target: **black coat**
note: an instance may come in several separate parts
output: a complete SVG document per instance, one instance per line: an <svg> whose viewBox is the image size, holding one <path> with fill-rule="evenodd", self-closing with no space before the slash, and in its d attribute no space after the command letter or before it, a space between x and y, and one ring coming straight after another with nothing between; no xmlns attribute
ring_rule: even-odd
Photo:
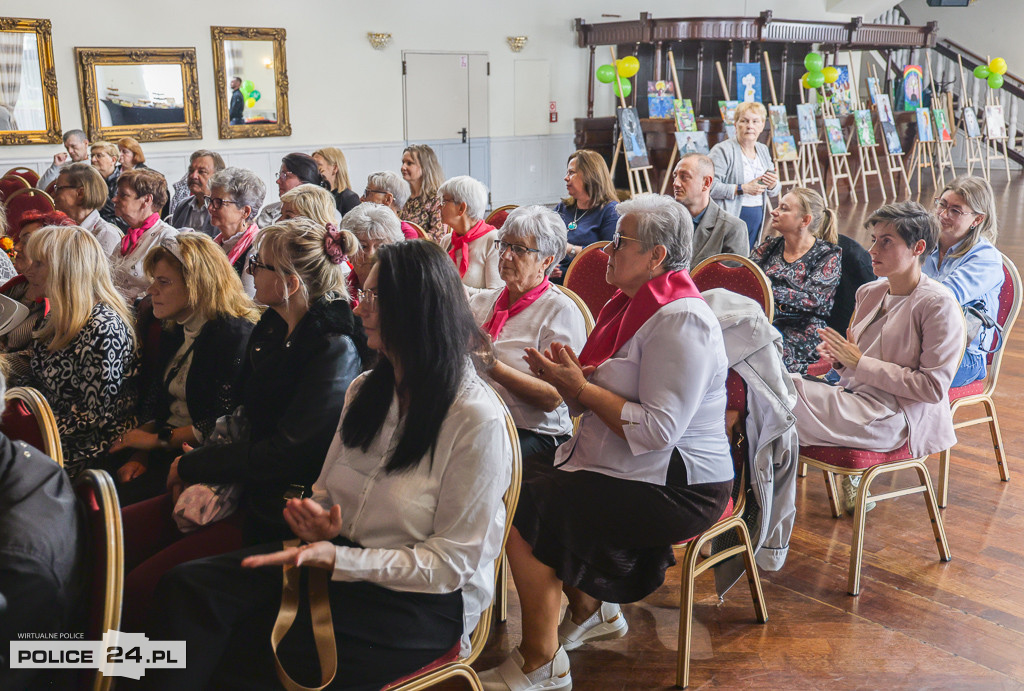
<svg viewBox="0 0 1024 691"><path fill-rule="evenodd" d="M838 244L842 251L841 262L841 278L836 290L833 307L826 324L844 336L851 322L856 300L856 292L861 285L875 280L876 276L873 272L870 256L862 246L850 237L840 234Z"/></svg>
<svg viewBox="0 0 1024 691"><path fill-rule="evenodd" d="M339 213L343 216L354 207L360 204L360 198L357 193L350 189L338 191L332 191L331 193L335 200L336 207Z"/></svg>
<svg viewBox="0 0 1024 691"><path fill-rule="evenodd" d="M247 510L247 538L252 541L271 541L292 536L281 516L286 494L308 494L318 476L338 425L346 391L351 381L361 372L367 344L361 325L346 301L320 298L287 339L287 324L276 312L268 309L251 334L243 374L243 401L250 426L250 441L198 449L181 457L177 472L186 483L243 483L242 505Z"/></svg>

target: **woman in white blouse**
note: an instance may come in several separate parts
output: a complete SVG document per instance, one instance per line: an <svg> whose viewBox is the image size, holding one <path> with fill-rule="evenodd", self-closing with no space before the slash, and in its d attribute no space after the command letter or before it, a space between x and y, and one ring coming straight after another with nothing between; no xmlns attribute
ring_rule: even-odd
<svg viewBox="0 0 1024 691"><path fill-rule="evenodd" d="M493 595L494 562L499 553L505 518L502 496L510 481L511 453L499 400L477 375L470 358L470 348L485 348L450 260L433 242L411 241L380 247L377 264L364 285L358 309L370 343L381 355L378 365L350 385L340 425L310 499L291 499L284 514L294 533L309 544L282 550L274 543L186 564L167 573L158 588L152 636L189 642L188 669L147 671L148 685L158 688L216 688L218 669L245 687L251 674L274 678L269 636L281 600L282 564L329 571L328 593L338 651L338 677L347 689L376 689L442 656L470 633ZM307 605L278 651L285 670L319 679Z"/></svg>
<svg viewBox="0 0 1024 691"><path fill-rule="evenodd" d="M517 428L523 457L554 448L568 439L572 432L572 423L568 409L555 387L532 374L523 358L524 348L531 347L544 352L553 342L563 343L578 351L587 339L583 314L575 303L550 282L548 278L566 251L566 229L557 213L540 205L514 209L498 232L499 272L505 283L504 288L478 292L469 301L477 322L493 340L495 362L488 372L488 378L509 407Z"/></svg>
<svg viewBox="0 0 1024 691"><path fill-rule="evenodd" d="M572 683L567 652L589 641L624 636L628 628L618 603L638 601L662 585L666 568L674 562L671 545L706 530L720 517L729 500L733 474L725 428L727 358L718 321L690 279L688 271L693 224L686 209L666 196L644 194L617 206L621 218L608 251L607 281L620 288L601 312L596 326L580 354L557 342L545 352L526 350L531 371L554 387L582 419L575 436L550 456L540 454L524 466L524 482L507 550L522 609L522 642L505 662L481 675L486 690L570 689ZM558 620L562 590L570 604L560 625Z"/></svg>
<svg viewBox="0 0 1024 691"><path fill-rule="evenodd" d="M497 230L482 219L486 210L488 191L483 184L469 176L458 176L448 180L437 190L441 201L440 212L442 222L451 230L441 241L441 245L455 263L468 294L472 295L481 290L500 288L503 284L498 268L498 249L493 242L497 237Z"/></svg>

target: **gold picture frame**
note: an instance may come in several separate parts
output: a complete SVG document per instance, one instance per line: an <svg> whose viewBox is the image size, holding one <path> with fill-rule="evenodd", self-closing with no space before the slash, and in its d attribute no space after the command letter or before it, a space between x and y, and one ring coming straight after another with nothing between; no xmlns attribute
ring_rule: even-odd
<svg viewBox="0 0 1024 691"><path fill-rule="evenodd" d="M155 141L202 138L202 130L195 48L89 48L75 47L75 53L83 123L91 141L102 139L115 142L122 137L132 137L140 141Z"/></svg>
<svg viewBox="0 0 1024 691"><path fill-rule="evenodd" d="M292 134L289 114L287 65L285 48L286 30L282 28L264 28L211 26L211 34L217 103L218 133L220 139L287 136ZM261 93L252 108L243 100L250 117L231 118L231 99L235 96L228 73L230 69L233 73L230 77L239 77L242 84L250 81L258 90L269 82L268 92L274 95L273 107L268 103L261 108L257 107L264 97ZM238 46L231 46L235 42L253 42L253 50L244 51ZM227 52L229 48L238 48L229 59ZM247 66L244 53L262 53L262 55L249 55ZM265 42L270 46L259 46L254 42ZM242 66L249 72L238 73ZM259 69L272 70L269 74ZM269 47L271 54L265 54Z"/></svg>
<svg viewBox="0 0 1024 691"><path fill-rule="evenodd" d="M4 96L0 93L0 108L4 109L3 125L0 125L0 145L46 144L62 142L62 138L58 104L57 86L52 45L52 27L50 19L0 17L0 33L25 34L34 34L39 69L33 80L38 79L38 91L41 95L42 103L32 108L34 120L39 120L41 115L45 122L45 128L34 127L27 129L3 129L17 123L13 108L3 107Z"/></svg>

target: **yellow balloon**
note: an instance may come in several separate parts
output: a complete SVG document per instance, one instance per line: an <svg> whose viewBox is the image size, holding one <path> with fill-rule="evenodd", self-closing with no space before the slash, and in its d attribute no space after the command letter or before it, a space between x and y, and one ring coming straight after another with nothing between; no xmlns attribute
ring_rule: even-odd
<svg viewBox="0 0 1024 691"><path fill-rule="evenodd" d="M246 107L250 108L250 109L255 107L256 103L255 99L251 97L250 97L246 99L245 103Z"/></svg>
<svg viewBox="0 0 1024 691"><path fill-rule="evenodd" d="M639 60L636 57L628 56L617 61L618 74L622 77L629 78L633 77L639 70L640 66Z"/></svg>
<svg viewBox="0 0 1024 691"><path fill-rule="evenodd" d="M989 64L989 72L1000 75L1004 75L1008 68L1005 59L998 57L991 60Z"/></svg>

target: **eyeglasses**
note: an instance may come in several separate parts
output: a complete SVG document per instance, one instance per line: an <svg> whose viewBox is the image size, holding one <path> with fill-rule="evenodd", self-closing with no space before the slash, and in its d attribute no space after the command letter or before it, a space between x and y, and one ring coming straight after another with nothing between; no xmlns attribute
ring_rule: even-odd
<svg viewBox="0 0 1024 691"><path fill-rule="evenodd" d="M455 200L442 197L437 197L437 201L440 206L451 203L455 203Z"/></svg>
<svg viewBox="0 0 1024 691"><path fill-rule="evenodd" d="M205 203L208 208L214 210L220 210L226 202L237 207L243 206L240 203L232 200L208 196L204 196Z"/></svg>
<svg viewBox="0 0 1024 691"><path fill-rule="evenodd" d="M938 215L946 214L951 219L955 221L959 220L964 214L979 215L979 212L968 211L964 211L954 207L950 207L946 201L940 198L935 198L934 203Z"/></svg>
<svg viewBox="0 0 1024 691"><path fill-rule="evenodd" d="M272 265L266 264L260 261L258 254L254 254L250 259L246 270L249 274L255 277L258 269L264 269L270 271L276 271L276 267Z"/></svg>
<svg viewBox="0 0 1024 691"><path fill-rule="evenodd" d="M53 188L55 192L64 189L80 189L83 187L79 185L57 185Z"/></svg>
<svg viewBox="0 0 1024 691"><path fill-rule="evenodd" d="M295 177L299 177L290 171L280 171L277 175L275 179L280 180L286 179L290 176Z"/></svg>
<svg viewBox="0 0 1024 691"><path fill-rule="evenodd" d="M622 240L629 240L637 242L641 242L642 241L636 238L623 235L616 231L613 235L610 244L611 248L617 251L620 249Z"/></svg>
<svg viewBox="0 0 1024 691"><path fill-rule="evenodd" d="M506 250L511 250L515 256L522 257L530 253L539 253L540 249L531 248L521 245L509 243L495 239L494 244L499 252L499 256L504 254Z"/></svg>
<svg viewBox="0 0 1024 691"><path fill-rule="evenodd" d="M357 292L357 298L360 308L369 313L373 313L377 311L378 307L377 301L378 299L377 291L373 289L359 289Z"/></svg>
<svg viewBox="0 0 1024 691"><path fill-rule="evenodd" d="M368 196L372 194L386 195L390 193L388 191L370 188L365 188L363 196Z"/></svg>

